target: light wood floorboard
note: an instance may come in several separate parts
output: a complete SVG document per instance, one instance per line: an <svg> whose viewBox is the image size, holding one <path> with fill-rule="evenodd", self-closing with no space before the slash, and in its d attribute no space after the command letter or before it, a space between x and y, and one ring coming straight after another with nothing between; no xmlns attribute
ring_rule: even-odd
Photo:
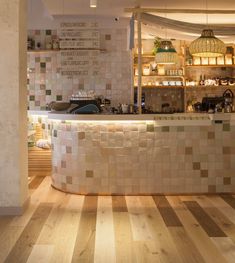
<svg viewBox="0 0 235 263"><path fill-rule="evenodd" d="M231 195L225 196L216 195L212 196L207 195L197 196L87 196L73 195L60 192L52 188L50 177L35 177L29 182L30 186L31 203L23 215L15 217L0 217L0 262L18 263L57 262L65 263L69 262L134 263L215 263L235 262L235 196Z"/></svg>

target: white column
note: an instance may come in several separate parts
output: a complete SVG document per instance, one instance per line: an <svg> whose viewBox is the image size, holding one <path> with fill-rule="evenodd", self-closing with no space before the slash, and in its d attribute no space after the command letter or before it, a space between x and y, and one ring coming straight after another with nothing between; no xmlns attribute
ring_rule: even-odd
<svg viewBox="0 0 235 263"><path fill-rule="evenodd" d="M0 133L0 144L1 148L0 153L0 214L20 214L23 207L27 204L28 196L28 188L27 184L28 170L27 135L27 49L27 7L26 0L0 0L0 30L1 34L0 47Z"/></svg>
<svg viewBox="0 0 235 263"><path fill-rule="evenodd" d="M137 14L137 21L138 39L138 101L138 109L140 114L142 113L142 109L141 105L142 103L142 45L141 28L141 14L139 11Z"/></svg>

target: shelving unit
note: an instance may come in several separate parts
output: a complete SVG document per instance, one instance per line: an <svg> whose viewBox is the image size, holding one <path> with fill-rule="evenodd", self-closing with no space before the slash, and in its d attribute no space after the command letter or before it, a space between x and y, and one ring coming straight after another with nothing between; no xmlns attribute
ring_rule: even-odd
<svg viewBox="0 0 235 263"><path fill-rule="evenodd" d="M146 53L142 54L142 64L143 70L144 72L144 67L147 72L148 73L148 69L149 70L149 74L144 74L142 74L143 82L154 82L158 79L162 81L159 82L168 81L176 81L178 80L182 82L182 85L169 85L170 88L171 87L180 87L185 85L185 78L184 57L182 53L180 53L179 58L180 56L179 64L172 67L170 65L165 67L162 65L157 66L159 71L163 71L160 73L166 73L164 74L154 74L154 69L153 71L152 65L154 62L155 55L151 53ZM138 54L134 54L133 56L134 66L134 73L137 69L138 60L137 62ZM161 87L163 88L169 86L164 85L162 84L164 83L158 83L161 85L142 85L142 87L153 87L151 88ZM138 76L135 72L134 77L134 82L136 86ZM168 71L173 71L172 75L167 72ZM174 74L174 73L178 73L179 72L182 74ZM149 79L146 81L144 81L144 79Z"/></svg>
<svg viewBox="0 0 235 263"><path fill-rule="evenodd" d="M221 65L188 65L184 66L187 68L190 67L194 68L195 67L202 67L215 68L219 68L230 67L235 68L235 65L225 64Z"/></svg>
<svg viewBox="0 0 235 263"><path fill-rule="evenodd" d="M208 64L188 64L189 60L187 56L187 52L188 48L185 42L179 44L180 50L179 55L180 61L178 65L171 67L173 71L180 69L183 71L183 75L171 75L167 74L163 75L154 74L152 70L152 65L154 62L154 55L148 49L146 53L142 53L142 64L143 70L145 69L147 73L148 73L148 66L149 68L149 74L144 74L141 76L149 80L142 82L155 82L156 79L162 79L161 82L166 80L170 81L176 79L182 80L184 86L186 87L186 79L192 80L190 79L197 81L200 77L195 75L195 70L194 74L190 74L190 69L201 69L199 68L205 69L205 75L213 77L213 73L212 71L207 74L207 70L215 68L221 69L221 75L222 76L226 76L222 72L224 72L225 68L231 69L235 68L235 57L233 56L233 52L234 46L229 44L228 50L230 49L226 55L220 60L216 59L215 63L220 63L224 60L224 64L214 64L208 60ZM138 53L133 55L134 67L134 71L137 66L137 61ZM227 77L231 77L231 78L235 76L235 71L228 71ZM170 66L165 66L165 72L171 68ZM136 79L139 75L134 75L135 82L136 84ZM219 74L217 70L215 77L219 77ZM226 64L226 62L229 63L230 59L233 64ZM200 59L200 63L204 63L206 62ZM152 85L152 87L158 87L160 86ZM163 87L168 87L165 85L160 85ZM143 87L147 87L144 84ZM202 74L201 72L197 74ZM194 78L191 77L195 76ZM194 60L191 61L194 62ZM164 83L159 83L162 84ZM168 86L171 87L173 86Z"/></svg>

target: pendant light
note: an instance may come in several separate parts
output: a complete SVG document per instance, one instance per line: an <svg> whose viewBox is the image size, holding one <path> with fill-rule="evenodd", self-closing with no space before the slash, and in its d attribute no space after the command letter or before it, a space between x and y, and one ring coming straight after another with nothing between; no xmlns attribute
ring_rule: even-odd
<svg viewBox="0 0 235 263"><path fill-rule="evenodd" d="M206 13L206 21L207 29L203 29L201 36L192 42L189 47L189 50L192 56L201 57L217 57L225 55L226 51L226 47L223 41L215 37L213 30L208 28L208 13ZM207 5L207 0L206 1L206 11L208 10Z"/></svg>
<svg viewBox="0 0 235 263"><path fill-rule="evenodd" d="M155 56L155 60L156 64L176 64L178 60L178 56L176 51L174 47L173 46L172 42L169 40L162 40ZM167 28L165 28L165 33L167 39ZM167 17L167 14L165 14L165 17ZM166 10L168 9L166 8L165 8Z"/></svg>
<svg viewBox="0 0 235 263"><path fill-rule="evenodd" d="M90 8L96 8L97 6L97 0L90 0Z"/></svg>
<svg viewBox="0 0 235 263"><path fill-rule="evenodd" d="M172 42L168 40L162 40L160 44L160 46L157 50L157 52L155 56L155 60L156 64L176 64L178 60L178 56L176 51L172 44Z"/></svg>

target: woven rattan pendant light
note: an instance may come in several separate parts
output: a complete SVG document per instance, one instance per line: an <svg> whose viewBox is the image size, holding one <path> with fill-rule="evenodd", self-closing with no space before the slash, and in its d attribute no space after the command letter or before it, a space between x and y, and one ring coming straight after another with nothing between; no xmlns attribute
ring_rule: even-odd
<svg viewBox="0 0 235 263"><path fill-rule="evenodd" d="M165 28L165 34L166 40L162 40L155 56L155 60L156 64L176 64L178 61L178 56L176 51L171 41L169 40L167 40L167 28ZM167 13L166 12L165 17L167 17ZM165 8L167 11L167 6Z"/></svg>
<svg viewBox="0 0 235 263"><path fill-rule="evenodd" d="M157 50L157 52L155 56L155 60L156 64L176 64L178 60L178 56L176 51L172 44L172 42L168 40L163 40L162 42L161 40L160 46Z"/></svg>
<svg viewBox="0 0 235 263"><path fill-rule="evenodd" d="M206 29L203 30L201 36L192 42L189 47L189 50L192 56L201 57L218 57L224 55L226 52L226 47L223 41L222 41L216 37L215 36L213 30L208 28L208 14L206 14ZM207 5L207 0L206 1L206 10L208 10Z"/></svg>
<svg viewBox="0 0 235 263"><path fill-rule="evenodd" d="M226 52L226 47L224 43L219 39L214 36L213 30L209 29L204 29L200 37L192 42L189 47L189 50L192 56L203 57L218 57L224 55Z"/></svg>

